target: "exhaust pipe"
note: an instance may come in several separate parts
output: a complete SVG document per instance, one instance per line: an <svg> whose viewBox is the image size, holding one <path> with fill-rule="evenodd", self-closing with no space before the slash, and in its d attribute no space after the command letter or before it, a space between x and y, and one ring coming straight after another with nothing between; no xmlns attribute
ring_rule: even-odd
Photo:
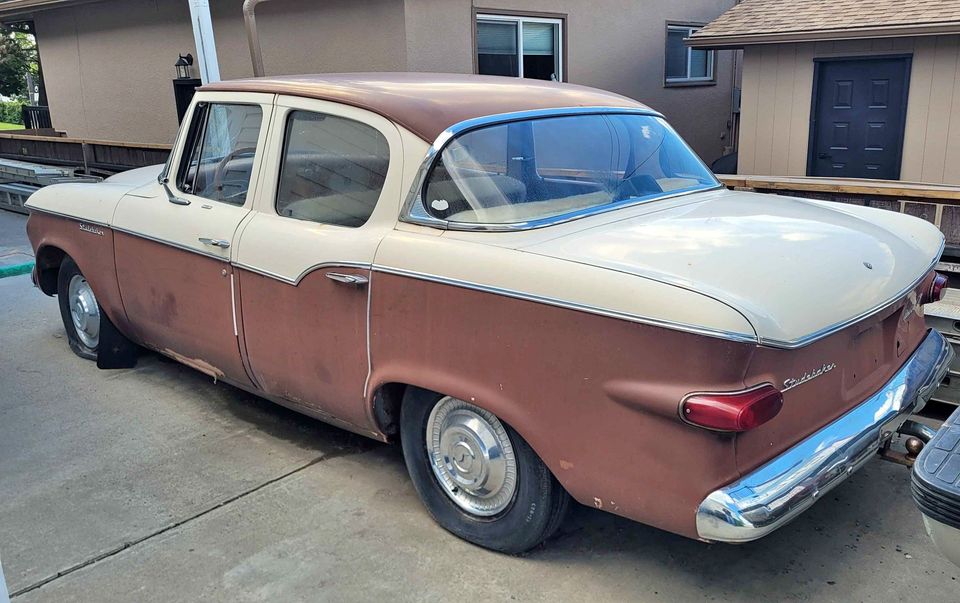
<svg viewBox="0 0 960 603"><path fill-rule="evenodd" d="M256 77L262 77L265 75L262 56L262 52L256 24L255 10L257 5L268 0L244 0L242 9L244 17L246 31L251 57L254 75Z"/></svg>

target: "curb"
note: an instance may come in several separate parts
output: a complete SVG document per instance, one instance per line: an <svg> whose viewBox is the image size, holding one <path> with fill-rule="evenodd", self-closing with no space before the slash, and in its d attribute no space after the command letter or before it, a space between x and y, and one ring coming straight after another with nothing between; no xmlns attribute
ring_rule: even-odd
<svg viewBox="0 0 960 603"><path fill-rule="evenodd" d="M9 277L31 273L36 262L27 262L24 263L6 266L0 266L0 278Z"/></svg>

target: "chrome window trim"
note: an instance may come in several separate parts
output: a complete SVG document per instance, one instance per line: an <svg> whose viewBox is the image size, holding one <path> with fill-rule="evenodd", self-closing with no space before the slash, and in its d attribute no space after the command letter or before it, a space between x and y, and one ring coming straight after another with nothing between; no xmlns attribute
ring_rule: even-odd
<svg viewBox="0 0 960 603"><path fill-rule="evenodd" d="M428 174L442 151L454 138L476 129L504 123L549 117L588 115L617 115L621 114L640 115L663 118L659 112L644 108L616 107L572 107L534 110L490 115L463 121L453 125L439 135L429 149L417 172L402 209L399 219L404 222L447 230L501 232L523 231L555 225L590 216L647 203L692 194L725 188L718 179L713 187L669 193L657 197L631 200L583 209L555 216L514 223L467 223L438 219L429 214L423 203L422 193Z"/></svg>
<svg viewBox="0 0 960 603"><path fill-rule="evenodd" d="M731 341L753 344L759 344L759 338L755 333L751 334L732 332L684 323L646 317L640 315L617 311L580 303L472 282L377 264L373 264L373 271L401 276L503 296L612 318Z"/></svg>

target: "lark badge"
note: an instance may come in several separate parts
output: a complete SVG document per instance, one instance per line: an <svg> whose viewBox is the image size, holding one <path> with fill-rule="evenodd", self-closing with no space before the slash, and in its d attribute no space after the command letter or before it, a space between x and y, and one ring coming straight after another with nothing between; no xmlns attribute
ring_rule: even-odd
<svg viewBox="0 0 960 603"><path fill-rule="evenodd" d="M789 378L783 381L783 391L787 391L804 383L817 378L835 369L837 365L833 362L828 364L824 364L820 367L811 371L805 373L801 376L796 378Z"/></svg>
<svg viewBox="0 0 960 603"><path fill-rule="evenodd" d="M99 236L104 236L104 232L101 228L83 223L80 223L79 226L80 230Z"/></svg>

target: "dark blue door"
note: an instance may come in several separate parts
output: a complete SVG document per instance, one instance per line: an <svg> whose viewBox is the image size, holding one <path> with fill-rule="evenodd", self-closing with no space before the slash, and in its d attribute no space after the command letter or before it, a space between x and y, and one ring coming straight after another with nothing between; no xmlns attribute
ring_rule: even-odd
<svg viewBox="0 0 960 603"><path fill-rule="evenodd" d="M815 94L808 166L808 174L812 176L890 179L899 179L910 60L906 57L829 60L817 61Z"/></svg>

